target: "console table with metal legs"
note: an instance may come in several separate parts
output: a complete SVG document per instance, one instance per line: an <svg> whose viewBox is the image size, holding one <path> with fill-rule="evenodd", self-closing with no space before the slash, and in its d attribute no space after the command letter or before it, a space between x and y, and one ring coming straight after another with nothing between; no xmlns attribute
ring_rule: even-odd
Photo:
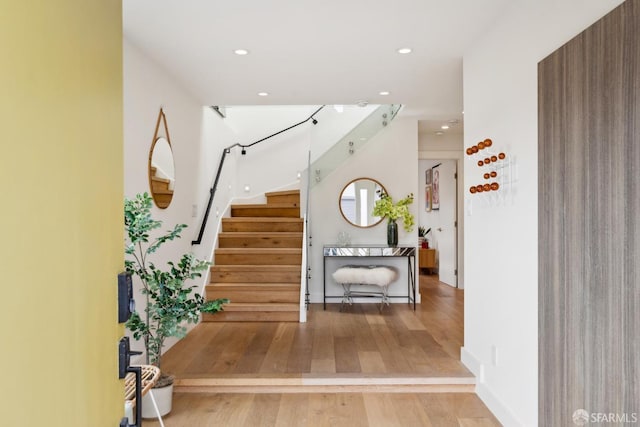
<svg viewBox="0 0 640 427"><path fill-rule="evenodd" d="M327 295L327 287L326 280L327 274L326 270L327 258L341 257L350 258L366 257L377 258L377 262L381 258L396 257L394 258L403 257L407 258L407 273L408 277L407 284L407 295L400 295L388 296L391 298L406 298L409 304L413 303L413 309L416 310L416 279L415 275L416 257L416 247L410 246L400 246L394 247L375 245L360 245L350 246L326 245L323 248L323 286L324 310L328 299L338 298L342 299L345 295Z"/></svg>

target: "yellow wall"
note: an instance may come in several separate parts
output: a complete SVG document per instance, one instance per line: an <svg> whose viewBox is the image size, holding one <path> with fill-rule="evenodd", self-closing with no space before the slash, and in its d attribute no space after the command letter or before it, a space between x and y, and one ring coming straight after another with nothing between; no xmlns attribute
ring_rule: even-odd
<svg viewBox="0 0 640 427"><path fill-rule="evenodd" d="M123 197L122 56L121 2L113 0L0 0L0 368L0 424L10 426L116 426L123 413L123 384L117 377L117 343L124 330L117 322L116 275L123 267L122 201Z"/></svg>

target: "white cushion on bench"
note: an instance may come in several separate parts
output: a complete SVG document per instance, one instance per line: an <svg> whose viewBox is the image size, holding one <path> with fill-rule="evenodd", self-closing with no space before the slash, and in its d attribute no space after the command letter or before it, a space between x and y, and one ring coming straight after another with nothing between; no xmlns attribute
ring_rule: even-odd
<svg viewBox="0 0 640 427"><path fill-rule="evenodd" d="M395 280L396 280L397 276L395 269L384 266L345 266L336 270L333 274L333 278L337 283L346 284L357 284L368 285L387 286Z"/></svg>

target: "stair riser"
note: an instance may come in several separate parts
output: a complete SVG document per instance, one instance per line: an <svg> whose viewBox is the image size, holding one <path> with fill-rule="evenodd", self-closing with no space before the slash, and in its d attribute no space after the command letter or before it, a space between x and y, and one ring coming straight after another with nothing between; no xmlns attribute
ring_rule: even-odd
<svg viewBox="0 0 640 427"><path fill-rule="evenodd" d="M152 187L153 191L165 191L169 190L169 183L160 182L156 181L152 181Z"/></svg>
<svg viewBox="0 0 640 427"><path fill-rule="evenodd" d="M249 312L227 312L223 311L212 315L208 314L203 314L203 322L221 322L236 321L259 322L271 321L276 322L299 322L299 311L291 312L263 312L259 311Z"/></svg>
<svg viewBox="0 0 640 427"><path fill-rule="evenodd" d="M235 303L296 303L300 300L300 295L299 291L273 291L269 290L259 291L247 291L237 290L233 291L225 290L211 290L207 289L206 294L207 300L212 300L220 298L227 298Z"/></svg>
<svg viewBox="0 0 640 427"><path fill-rule="evenodd" d="M250 254L222 254L216 253L215 258L215 263L221 265L300 265L302 261L302 257L301 254Z"/></svg>
<svg viewBox="0 0 640 427"><path fill-rule="evenodd" d="M162 202L167 203L171 201L173 196L173 194L154 194L154 198L156 201L157 202Z"/></svg>
<svg viewBox="0 0 640 427"><path fill-rule="evenodd" d="M300 209L297 207L274 207L270 208L265 205L264 207L233 207L230 214L234 217L275 217L300 218Z"/></svg>
<svg viewBox="0 0 640 427"><path fill-rule="evenodd" d="M267 204L289 204L293 206L300 206L300 200L299 195L290 194L292 195L267 195Z"/></svg>
<svg viewBox="0 0 640 427"><path fill-rule="evenodd" d="M266 283L253 283L249 284L245 283L230 283L232 284L212 282L206 285L207 290L216 290L233 291L240 290L253 292L256 291L263 291L267 289L274 292L292 292L299 293L300 284Z"/></svg>
<svg viewBox="0 0 640 427"><path fill-rule="evenodd" d="M271 222L268 220L252 222L236 221L232 218L227 219L223 219L222 226L222 231L225 232L303 232L303 225L302 221L288 222L281 222L273 221Z"/></svg>
<svg viewBox="0 0 640 427"><path fill-rule="evenodd" d="M290 272L265 272L243 271L216 271L214 266L211 271L211 282L234 283L300 283L301 279L301 275L300 272L296 273Z"/></svg>
<svg viewBox="0 0 640 427"><path fill-rule="evenodd" d="M219 247L222 248L302 248L302 237L301 235L297 237L247 237L225 236L219 236Z"/></svg>

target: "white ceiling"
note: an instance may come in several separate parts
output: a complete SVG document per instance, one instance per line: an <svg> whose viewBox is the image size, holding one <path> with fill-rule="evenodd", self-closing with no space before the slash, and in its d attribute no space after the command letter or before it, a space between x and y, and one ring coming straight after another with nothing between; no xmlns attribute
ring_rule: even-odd
<svg viewBox="0 0 640 427"><path fill-rule="evenodd" d="M462 120L462 56L464 51L498 19L502 11L512 0L319 0L227 0L123 0L123 24L126 39L164 67L205 105L285 105L352 104L364 99L370 103L400 103L406 105L403 114L420 118L420 132L435 131L441 123L451 119ZM412 54L400 55L395 51L403 46L413 48ZM234 55L234 50L241 48L251 51L247 56ZM378 94L383 90L391 92L387 97ZM267 97L257 96L262 91L270 93Z"/></svg>

